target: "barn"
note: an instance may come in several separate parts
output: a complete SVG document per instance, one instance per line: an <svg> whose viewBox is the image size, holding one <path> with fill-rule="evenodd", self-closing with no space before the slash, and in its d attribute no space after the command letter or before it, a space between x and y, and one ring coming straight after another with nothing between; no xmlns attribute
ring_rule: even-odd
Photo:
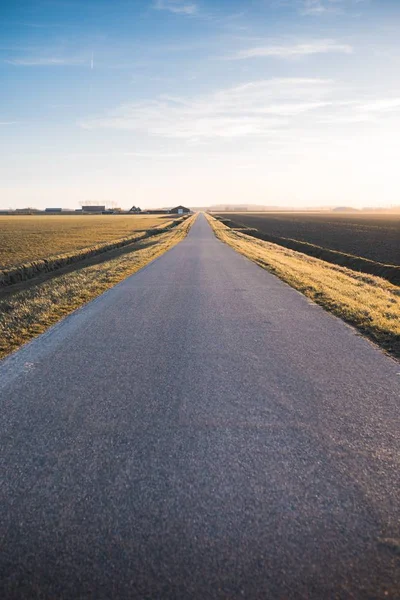
<svg viewBox="0 0 400 600"><path fill-rule="evenodd" d="M82 212L95 213L101 213L106 210L106 206L104 205L83 205L82 208Z"/></svg>
<svg viewBox="0 0 400 600"><path fill-rule="evenodd" d="M183 214L187 214L191 212L190 209L180 205L176 207L171 209L170 212L172 214L179 214L179 215Z"/></svg>

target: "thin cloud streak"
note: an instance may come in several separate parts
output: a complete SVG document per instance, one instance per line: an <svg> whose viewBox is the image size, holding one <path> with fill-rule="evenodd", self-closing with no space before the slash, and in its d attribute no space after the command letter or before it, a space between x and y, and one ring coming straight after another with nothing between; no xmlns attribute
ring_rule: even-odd
<svg viewBox="0 0 400 600"><path fill-rule="evenodd" d="M372 103L364 104L360 109L366 112L380 112L382 113L395 111L400 109L400 98L390 98L386 99L381 99L376 101Z"/></svg>
<svg viewBox="0 0 400 600"><path fill-rule="evenodd" d="M312 41L305 43L290 45L273 45L253 47L239 52L230 58L236 60L240 60L259 57L274 57L286 59L291 59L303 56L332 53L340 53L351 54L354 48L348 44L340 44L333 40L327 39L323 40Z"/></svg>
<svg viewBox="0 0 400 600"><path fill-rule="evenodd" d="M154 9L159 10L163 10L171 12L177 14L192 15L198 12L198 8L197 4L193 3L187 3L181 0L157 0L153 6Z"/></svg>
<svg viewBox="0 0 400 600"><path fill-rule="evenodd" d="M332 14L343 14L350 6L360 6L365 0L302 0L300 10L300 14L307 16L322 16Z"/></svg>
<svg viewBox="0 0 400 600"><path fill-rule="evenodd" d="M322 0L304 0L303 5L300 11L302 15L321 15L334 10L332 6L327 6L320 1Z"/></svg>
<svg viewBox="0 0 400 600"><path fill-rule="evenodd" d="M181 158L185 156L185 154L181 152L177 152L137 151L110 151L106 152L77 152L61 153L57 156L62 156L72 158L92 157L96 158L105 157L131 157L155 160L159 160Z"/></svg>
<svg viewBox="0 0 400 600"><path fill-rule="evenodd" d="M38 57L27 58L11 59L5 59L4 62L16 66L26 66L30 67L39 66L79 66L84 65L86 61L81 59L71 58L43 57L45 58Z"/></svg>
<svg viewBox="0 0 400 600"><path fill-rule="evenodd" d="M373 102L365 103L365 101L357 100L336 103L337 110L336 114L328 115L322 117L318 119L318 123L335 124L366 123L382 123L386 115L393 115L393 113L398 112L400 117L400 97L396 98L382 98Z"/></svg>

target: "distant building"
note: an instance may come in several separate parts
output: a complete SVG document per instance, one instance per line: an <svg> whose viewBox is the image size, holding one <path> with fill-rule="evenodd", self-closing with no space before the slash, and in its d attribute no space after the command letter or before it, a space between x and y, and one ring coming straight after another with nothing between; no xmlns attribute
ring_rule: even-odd
<svg viewBox="0 0 400 600"><path fill-rule="evenodd" d="M82 206L82 212L95 213L101 213L106 210L106 206L104 205L86 205Z"/></svg>
<svg viewBox="0 0 400 600"><path fill-rule="evenodd" d="M332 211L337 212L358 212L358 210L352 207L344 206L340 206L342 207L336 207L332 209Z"/></svg>
<svg viewBox="0 0 400 600"><path fill-rule="evenodd" d="M191 210L181 205L171 209L169 212L172 214L179 214L179 215L183 214L187 214L191 212Z"/></svg>
<svg viewBox="0 0 400 600"><path fill-rule="evenodd" d="M142 212L140 208L135 206L131 206L133 207L129 210L129 212L134 213L140 213Z"/></svg>
<svg viewBox="0 0 400 600"><path fill-rule="evenodd" d="M37 209L30 207L26 207L28 208L19 208L15 209L15 213L18 214L25 214L29 215L34 214L40 214L40 212L42 212Z"/></svg>

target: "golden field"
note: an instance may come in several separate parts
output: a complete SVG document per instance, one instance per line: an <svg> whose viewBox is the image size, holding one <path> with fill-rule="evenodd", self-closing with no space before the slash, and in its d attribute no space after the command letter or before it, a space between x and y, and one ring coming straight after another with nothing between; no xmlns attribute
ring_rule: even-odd
<svg viewBox="0 0 400 600"><path fill-rule="evenodd" d="M7 268L61 254L67 254L85 248L109 242L151 229L165 224L175 218L171 215L35 215L13 216L0 216L0 269Z"/></svg>

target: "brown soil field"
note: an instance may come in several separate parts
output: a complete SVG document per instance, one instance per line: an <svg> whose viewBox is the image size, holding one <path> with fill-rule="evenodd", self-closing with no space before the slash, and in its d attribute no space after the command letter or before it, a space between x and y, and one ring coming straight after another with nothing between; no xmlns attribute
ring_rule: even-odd
<svg viewBox="0 0 400 600"><path fill-rule="evenodd" d="M0 216L0 269L7 268L61 254L65 254L89 247L119 239L163 225L174 219L173 215L102 215L38 215L16 216Z"/></svg>
<svg viewBox="0 0 400 600"><path fill-rule="evenodd" d="M234 226L242 226L254 228L268 235L293 239L336 251L360 257L385 264L400 265L400 214L370 213L343 213L339 214L322 212L316 213L293 212L277 213L229 213L225 212L214 214L220 218L233 220Z"/></svg>

